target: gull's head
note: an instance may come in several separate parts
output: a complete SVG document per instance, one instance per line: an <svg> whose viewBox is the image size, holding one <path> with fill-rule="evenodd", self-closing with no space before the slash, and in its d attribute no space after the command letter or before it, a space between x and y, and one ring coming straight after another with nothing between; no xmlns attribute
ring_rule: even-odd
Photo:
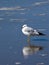
<svg viewBox="0 0 49 65"><path fill-rule="evenodd" d="M24 24L22 27L22 28L27 27L27 24Z"/></svg>

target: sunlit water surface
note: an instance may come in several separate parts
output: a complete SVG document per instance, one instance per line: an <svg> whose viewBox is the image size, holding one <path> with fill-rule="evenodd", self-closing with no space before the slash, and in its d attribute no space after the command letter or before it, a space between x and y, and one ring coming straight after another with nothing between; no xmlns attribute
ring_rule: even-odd
<svg viewBox="0 0 49 65"><path fill-rule="evenodd" d="M16 1L12 0L6 1L7 0L3 1L4 0L0 1L0 65L31 65L29 64L34 65L49 65L49 6L48 8L49 4L49 1L47 0L37 1L39 0L35 1L37 0L32 1L34 0L21 0L21 3L20 0L14 0ZM29 26L35 28L33 29L37 29L42 32L46 34L46 36L41 36L37 37L39 36L31 37L30 40L30 44L31 44L30 46L27 42L27 36L24 35L21 30L23 24L27 24Z"/></svg>

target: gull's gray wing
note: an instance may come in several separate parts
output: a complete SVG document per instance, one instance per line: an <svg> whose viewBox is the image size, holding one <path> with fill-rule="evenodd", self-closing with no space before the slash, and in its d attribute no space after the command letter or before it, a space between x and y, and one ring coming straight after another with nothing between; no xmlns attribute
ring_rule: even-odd
<svg viewBox="0 0 49 65"><path fill-rule="evenodd" d="M32 33L34 32L33 28L29 27L28 26L25 30L25 32Z"/></svg>

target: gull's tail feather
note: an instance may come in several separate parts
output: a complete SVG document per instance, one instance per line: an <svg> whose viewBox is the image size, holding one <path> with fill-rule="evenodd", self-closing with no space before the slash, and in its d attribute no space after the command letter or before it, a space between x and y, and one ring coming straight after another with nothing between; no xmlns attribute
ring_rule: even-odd
<svg viewBox="0 0 49 65"><path fill-rule="evenodd" d="M37 32L39 33L39 35L44 36L46 35L40 32Z"/></svg>

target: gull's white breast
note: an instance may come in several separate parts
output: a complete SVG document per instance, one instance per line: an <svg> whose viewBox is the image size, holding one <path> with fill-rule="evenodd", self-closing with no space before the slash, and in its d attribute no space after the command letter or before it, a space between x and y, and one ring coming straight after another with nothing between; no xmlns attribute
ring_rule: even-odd
<svg viewBox="0 0 49 65"><path fill-rule="evenodd" d="M23 34L28 35L30 34L27 32L28 28L26 27L25 26L22 30Z"/></svg>

